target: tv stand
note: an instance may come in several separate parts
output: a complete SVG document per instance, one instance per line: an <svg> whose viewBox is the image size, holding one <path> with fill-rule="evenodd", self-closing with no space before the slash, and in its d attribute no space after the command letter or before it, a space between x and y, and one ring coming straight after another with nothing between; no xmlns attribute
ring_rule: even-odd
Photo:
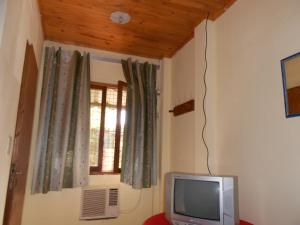
<svg viewBox="0 0 300 225"><path fill-rule="evenodd" d="M161 213L156 215L155 215L147 219L143 224L144 225L171 225L167 219L165 217L165 213ZM250 223L242 220L240 220L240 225L254 225Z"/></svg>

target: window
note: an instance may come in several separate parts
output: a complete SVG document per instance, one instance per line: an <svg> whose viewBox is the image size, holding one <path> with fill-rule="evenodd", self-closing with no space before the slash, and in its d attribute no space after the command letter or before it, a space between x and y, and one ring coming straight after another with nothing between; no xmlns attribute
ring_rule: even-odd
<svg viewBox="0 0 300 225"><path fill-rule="evenodd" d="M90 137L89 158L90 174L120 173L121 163L121 158L123 138L123 132L125 123L126 109L125 111L126 101L126 83L120 81L117 85L92 83L91 87L90 106Z"/></svg>

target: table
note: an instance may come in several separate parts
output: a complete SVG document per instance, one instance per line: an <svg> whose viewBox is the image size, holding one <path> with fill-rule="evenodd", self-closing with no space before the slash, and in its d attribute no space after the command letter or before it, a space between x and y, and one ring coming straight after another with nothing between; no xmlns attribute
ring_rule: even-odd
<svg viewBox="0 0 300 225"><path fill-rule="evenodd" d="M165 213L161 213L156 215L155 215L147 219L143 224L144 225L171 225L167 219L165 217ZM240 220L240 225L254 225L250 223L242 220Z"/></svg>

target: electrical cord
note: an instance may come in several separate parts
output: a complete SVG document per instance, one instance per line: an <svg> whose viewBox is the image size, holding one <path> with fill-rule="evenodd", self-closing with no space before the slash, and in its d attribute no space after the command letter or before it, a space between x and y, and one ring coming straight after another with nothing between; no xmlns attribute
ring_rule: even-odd
<svg viewBox="0 0 300 225"><path fill-rule="evenodd" d="M130 208L132 209L124 210L120 210L120 214L129 214L133 212L137 209L140 204L142 196L142 190L140 190L139 193L139 197L137 202L134 207Z"/></svg>
<svg viewBox="0 0 300 225"><path fill-rule="evenodd" d="M212 174L209 164L209 160L210 154L209 149L204 136L205 131L207 123L207 117L205 105L205 102L207 94L207 88L206 77L208 65L207 57L208 39L208 32L207 28L208 24L209 13L208 13L205 24L205 68L203 76L204 88L203 104L202 104L204 116L204 124L202 128L202 139L206 149L207 155L206 161L207 167L207 169L209 173L209 175L213 175Z"/></svg>

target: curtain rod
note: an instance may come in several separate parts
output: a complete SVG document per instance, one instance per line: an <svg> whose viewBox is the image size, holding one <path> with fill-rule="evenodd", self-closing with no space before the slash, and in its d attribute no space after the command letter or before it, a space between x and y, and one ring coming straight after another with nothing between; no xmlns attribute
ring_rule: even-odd
<svg viewBox="0 0 300 225"><path fill-rule="evenodd" d="M91 53L90 52L91 59L98 60L96 61L101 61L108 62L121 64L121 59L111 57L103 56ZM160 67L160 65L155 63L151 63L155 65L156 65L157 69L161 68Z"/></svg>

